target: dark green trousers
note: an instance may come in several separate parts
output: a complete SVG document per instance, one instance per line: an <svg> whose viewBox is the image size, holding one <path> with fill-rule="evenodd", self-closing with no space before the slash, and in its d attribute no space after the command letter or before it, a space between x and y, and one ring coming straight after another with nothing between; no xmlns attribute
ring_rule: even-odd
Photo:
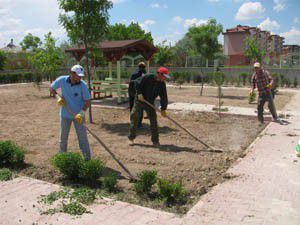
<svg viewBox="0 0 300 225"><path fill-rule="evenodd" d="M151 141L154 143L158 143L159 141L158 126L157 122L157 118L156 111L149 106L137 100L137 96L134 101L134 103L133 107L131 111L130 120L130 132L128 137L130 140L134 140L136 137L136 133L140 117L141 111L144 110L145 110L147 114L150 121L151 137Z"/></svg>
<svg viewBox="0 0 300 225"><path fill-rule="evenodd" d="M275 106L273 100L273 98L270 92L268 93L264 93L263 95L259 96L258 101L258 105L257 109L258 113L258 120L263 123L264 121L263 112L265 103L268 102L268 107L272 115L273 119L273 120L277 120L277 114Z"/></svg>

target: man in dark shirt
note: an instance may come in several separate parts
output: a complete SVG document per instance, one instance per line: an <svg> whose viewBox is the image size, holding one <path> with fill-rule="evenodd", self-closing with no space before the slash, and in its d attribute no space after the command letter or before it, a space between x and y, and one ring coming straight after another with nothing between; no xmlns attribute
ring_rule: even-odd
<svg viewBox="0 0 300 225"><path fill-rule="evenodd" d="M135 94L136 93L135 91L134 82L131 82L142 76L146 74L146 66L144 62L140 62L138 65L138 68L131 76L128 91L129 98L130 112L132 109L134 104ZM142 125L143 114L143 110L140 111L138 127L141 127Z"/></svg>
<svg viewBox="0 0 300 225"><path fill-rule="evenodd" d="M165 80L170 77L168 73L168 69L164 67L160 67L157 71L156 75L152 74L146 75L134 80L135 94L134 104L132 109L130 118L131 122L130 124L129 145L134 145L134 140L136 137L136 131L138 124L140 110L144 109L146 111L150 121L151 137L152 142L155 147L160 146L159 139L156 111L151 107L143 102L145 100L154 105L155 100L158 96L160 97L161 111L161 115L166 118L166 111L168 103L167 91L166 86Z"/></svg>
<svg viewBox="0 0 300 225"><path fill-rule="evenodd" d="M267 101L268 103L268 107L272 115L274 123L275 122L281 122L278 118L275 106L273 100L272 91L271 91L273 83L273 80L271 76L268 71L262 69L261 64L257 62L254 65L255 72L252 76L252 89L250 94L253 93L254 89L257 88L259 96L258 99L258 108L257 106L258 118L259 122L264 123L263 111L265 102Z"/></svg>

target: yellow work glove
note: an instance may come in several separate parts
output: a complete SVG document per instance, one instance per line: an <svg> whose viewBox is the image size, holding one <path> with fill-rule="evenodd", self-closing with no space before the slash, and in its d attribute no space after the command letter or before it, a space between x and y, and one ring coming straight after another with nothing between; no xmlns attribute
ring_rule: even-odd
<svg viewBox="0 0 300 225"><path fill-rule="evenodd" d="M63 107L67 104L66 103L63 97L61 97L58 95L56 95L57 100L57 104L62 107Z"/></svg>
<svg viewBox="0 0 300 225"><path fill-rule="evenodd" d="M167 117L167 115L166 110L162 110L161 113L162 118L163 117Z"/></svg>
<svg viewBox="0 0 300 225"><path fill-rule="evenodd" d="M77 123L82 124L84 120L85 114L86 113L82 110L77 114L76 114L74 118L76 122L79 122Z"/></svg>
<svg viewBox="0 0 300 225"><path fill-rule="evenodd" d="M272 84L268 84L267 86L266 84L266 88L272 89L270 88L272 88Z"/></svg>
<svg viewBox="0 0 300 225"><path fill-rule="evenodd" d="M142 94L139 94L138 96L138 100L142 102L144 102L145 99L144 98Z"/></svg>

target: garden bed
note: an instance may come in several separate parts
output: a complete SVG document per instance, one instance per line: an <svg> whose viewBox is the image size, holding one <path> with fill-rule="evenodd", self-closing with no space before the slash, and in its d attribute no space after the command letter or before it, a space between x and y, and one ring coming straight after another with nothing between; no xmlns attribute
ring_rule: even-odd
<svg viewBox="0 0 300 225"><path fill-rule="evenodd" d="M225 172L240 157L244 157L246 148L254 140L264 127L259 125L255 118L251 117L224 115L220 118L214 113L204 113L169 111L169 115L205 142L215 147L224 149L224 153L214 153L206 152L203 146L165 119L158 117L160 128L160 137L161 147L155 148L151 146L149 126L149 121L145 119L143 128L139 130L135 146L129 147L127 143L127 138L129 126L129 111L125 109L111 109L93 108L94 124L87 124L132 173L136 174L144 170L154 170L158 171L158 177L182 183L189 194L189 200L186 205L168 207L162 202L138 197L133 189L133 184L124 178L126 174L97 142L89 135L90 144L94 155L104 161L107 167L119 173L118 185L120 192L114 194L110 197L153 208L180 213L185 213L198 201L201 196L217 184L231 177ZM58 172L53 169L49 159L57 153L59 133L59 109L54 99L49 97L46 85L39 91L30 84L8 87L1 87L0 111L1 117L0 140L13 140L26 150L26 162L33 165L21 171L21 174L51 182L61 184L67 183ZM73 126L69 138L69 151L78 152L77 138ZM174 101L171 94L170 101Z"/></svg>

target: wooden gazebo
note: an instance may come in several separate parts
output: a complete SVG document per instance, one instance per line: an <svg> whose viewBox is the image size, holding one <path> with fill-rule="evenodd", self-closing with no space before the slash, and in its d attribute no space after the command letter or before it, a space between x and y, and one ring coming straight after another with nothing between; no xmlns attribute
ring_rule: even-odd
<svg viewBox="0 0 300 225"><path fill-rule="evenodd" d="M118 93L118 102L121 94L121 65L120 61L122 57L126 55L137 54L141 54L145 58L147 65L147 70L149 73L150 64L150 60L156 51L157 53L157 48L151 43L145 40L138 39L134 40L110 41L104 41L99 44L98 48L101 49L105 58L109 63L109 77L112 78L112 63L115 62L117 63L117 71ZM79 62L85 54L85 47L81 46L76 48L76 47L65 50L66 53L71 53L74 58Z"/></svg>

